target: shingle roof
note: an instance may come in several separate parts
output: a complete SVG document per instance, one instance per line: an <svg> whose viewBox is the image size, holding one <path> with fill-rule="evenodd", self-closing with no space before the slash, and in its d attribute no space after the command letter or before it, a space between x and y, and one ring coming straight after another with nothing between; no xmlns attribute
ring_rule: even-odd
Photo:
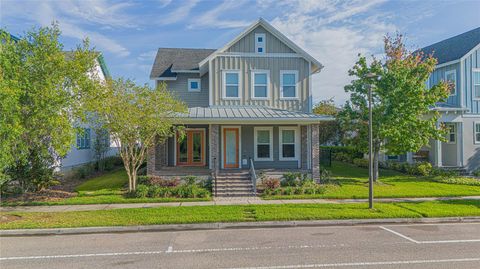
<svg viewBox="0 0 480 269"><path fill-rule="evenodd" d="M422 51L427 55L433 52L433 56L438 60L438 64L440 64L459 59L470 51L476 46L480 43L480 27L461 34L420 49Z"/></svg>
<svg viewBox="0 0 480 269"><path fill-rule="evenodd" d="M236 106L232 107L224 106L214 106L210 107L192 107L188 109L188 114L181 115L180 117L194 121L208 120L210 122L214 122L215 120L222 121L235 121L240 123L247 121L270 121L274 120L291 121L296 124L301 123L306 121L311 122L316 122L328 120L332 120L333 117L297 111L292 111L259 106Z"/></svg>
<svg viewBox="0 0 480 269"><path fill-rule="evenodd" d="M150 78L152 79L160 77L175 77L176 74L171 72L171 70L198 70L198 64L216 50L214 49L197 49L175 48L159 48L150 74Z"/></svg>

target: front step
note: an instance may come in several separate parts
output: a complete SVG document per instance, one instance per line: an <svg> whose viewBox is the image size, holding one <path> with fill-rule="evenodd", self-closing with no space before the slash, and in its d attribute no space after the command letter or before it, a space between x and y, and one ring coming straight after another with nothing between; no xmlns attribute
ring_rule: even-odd
<svg viewBox="0 0 480 269"><path fill-rule="evenodd" d="M243 171L221 171L217 176L216 197L253 197L253 188L249 172Z"/></svg>

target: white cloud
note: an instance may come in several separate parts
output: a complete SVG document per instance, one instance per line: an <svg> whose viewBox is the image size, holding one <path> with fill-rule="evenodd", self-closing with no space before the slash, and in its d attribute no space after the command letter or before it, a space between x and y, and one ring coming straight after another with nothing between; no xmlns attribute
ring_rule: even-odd
<svg viewBox="0 0 480 269"><path fill-rule="evenodd" d="M244 20L221 19L220 16L224 14L229 16L233 14L225 12L227 11L238 8L246 4L247 2L243 0L228 0L223 2L215 8L210 10L195 18L193 22L187 28L199 28L203 27L222 28L232 28L245 27L249 25L252 21Z"/></svg>
<svg viewBox="0 0 480 269"><path fill-rule="evenodd" d="M177 8L168 14L164 15L160 15L160 20L158 21L162 24L172 24L180 21L188 17L192 9L197 5L198 1L199 0L191 0L184 2Z"/></svg>
<svg viewBox="0 0 480 269"><path fill-rule="evenodd" d="M292 40L321 62L325 67L320 74L314 75L313 84L313 93L314 101L335 97L336 103L340 104L345 102L349 96L344 92L344 86L352 80L348 75L348 71L356 61L359 53L369 55L381 52L383 45L383 36L388 32L393 32L397 29L394 25L387 22L387 14L383 14L376 8L384 1L378 0L341 2L333 1L306 1L301 0L297 2L274 2L278 5L284 5L284 9L289 10L283 14L274 18L271 23ZM264 5L268 4L268 0L262 0L259 4Z"/></svg>

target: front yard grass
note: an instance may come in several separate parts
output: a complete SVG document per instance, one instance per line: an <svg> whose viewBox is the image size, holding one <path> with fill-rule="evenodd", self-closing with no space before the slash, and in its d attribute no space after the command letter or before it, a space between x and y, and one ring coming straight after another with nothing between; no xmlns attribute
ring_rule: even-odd
<svg viewBox="0 0 480 269"><path fill-rule="evenodd" d="M264 221L313 220L340 219L392 218L450 217L459 216L480 216L480 200L457 200L455 201L442 201L390 203L377 203L374 210L369 210L367 203L355 204L294 204L272 205L248 205L214 206L170 207L123 209L90 211L43 213L30 213L22 212L0 213L0 229L63 228L76 227L120 226L143 225L223 222Z"/></svg>
<svg viewBox="0 0 480 269"><path fill-rule="evenodd" d="M480 186L475 186L435 182L432 177L420 177L403 174L392 170L381 170L379 182L374 185L374 196L378 198L393 198L432 197L474 196L480 195ZM322 194L308 195L286 195L264 196L263 199L301 199L324 198L338 199L361 198L368 198L368 169L360 168L350 164L338 162L333 162L330 170L332 171L334 184L328 184L326 187L326 192Z"/></svg>

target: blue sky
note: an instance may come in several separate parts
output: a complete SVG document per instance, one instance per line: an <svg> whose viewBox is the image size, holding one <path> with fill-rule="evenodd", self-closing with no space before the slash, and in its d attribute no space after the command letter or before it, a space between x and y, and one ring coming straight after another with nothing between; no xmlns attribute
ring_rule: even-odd
<svg viewBox="0 0 480 269"><path fill-rule="evenodd" d="M400 32L406 34L408 45L413 49L433 43L480 26L480 0L458 1L427 0L419 1L353 0L340 1L318 0L235 0L231 1L199 0L97 1L81 0L44 1L0 0L0 25L16 36L36 26L47 26L54 20L58 21L63 33L62 40L66 49L73 48L87 35L96 49L103 52L109 69L114 77L122 76L134 79L139 83L150 83L149 74L158 47L219 48L233 38L257 18L263 17L325 65L324 70L314 78L314 100L334 97L337 103L342 103L348 98L342 87L351 80L346 73L354 63L358 53L379 55L382 51L382 37L387 33Z"/></svg>

